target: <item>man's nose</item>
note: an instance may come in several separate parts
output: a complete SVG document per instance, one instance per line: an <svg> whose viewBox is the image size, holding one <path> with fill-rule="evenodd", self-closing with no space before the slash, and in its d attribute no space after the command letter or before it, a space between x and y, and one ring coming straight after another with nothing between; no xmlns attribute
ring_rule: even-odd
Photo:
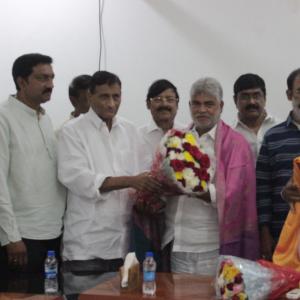
<svg viewBox="0 0 300 300"><path fill-rule="evenodd" d="M107 104L109 107L114 107L115 105L115 101L112 95L111 95L108 97Z"/></svg>
<svg viewBox="0 0 300 300"><path fill-rule="evenodd" d="M54 86L54 84L53 79L49 79L46 83L47 88L51 88L51 90Z"/></svg>
<svg viewBox="0 0 300 300"><path fill-rule="evenodd" d="M249 101L250 104L257 104L257 99L252 95L251 94Z"/></svg>
<svg viewBox="0 0 300 300"><path fill-rule="evenodd" d="M199 112L206 112L207 110L207 106L205 105L199 105L199 110L198 108Z"/></svg>

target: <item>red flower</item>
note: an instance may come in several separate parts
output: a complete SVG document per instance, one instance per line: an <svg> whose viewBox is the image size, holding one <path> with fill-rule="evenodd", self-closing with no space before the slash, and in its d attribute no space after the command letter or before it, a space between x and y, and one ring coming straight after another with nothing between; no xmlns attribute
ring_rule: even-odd
<svg viewBox="0 0 300 300"><path fill-rule="evenodd" d="M204 168L208 169L210 165L210 161L208 156L207 154L203 154L200 160L200 164L202 168Z"/></svg>
<svg viewBox="0 0 300 300"><path fill-rule="evenodd" d="M210 176L206 169L204 169L194 168L194 171L196 175L200 180L209 181L210 177Z"/></svg>
<svg viewBox="0 0 300 300"><path fill-rule="evenodd" d="M190 150L193 146L190 144L186 142L182 144L182 145L184 149L185 150L189 152L190 152Z"/></svg>
<svg viewBox="0 0 300 300"><path fill-rule="evenodd" d="M232 291L233 290L234 284L233 283L229 283L226 285L227 289Z"/></svg>
<svg viewBox="0 0 300 300"><path fill-rule="evenodd" d="M174 136L176 136L180 138L183 138L185 134L185 133L182 132L178 130L175 130L172 132Z"/></svg>
<svg viewBox="0 0 300 300"><path fill-rule="evenodd" d="M192 168L193 170L194 166L194 163L192 162L185 162L185 167L188 168Z"/></svg>
<svg viewBox="0 0 300 300"><path fill-rule="evenodd" d="M243 279L241 274L237 274L239 275L236 275L234 283L235 282L237 284L239 284L243 282Z"/></svg>
<svg viewBox="0 0 300 300"><path fill-rule="evenodd" d="M201 161L201 159L203 155L196 146L191 146L191 147L189 151L192 156L198 161Z"/></svg>
<svg viewBox="0 0 300 300"><path fill-rule="evenodd" d="M175 172L179 172L183 170L185 167L185 165L183 161L176 159L170 161L170 165L174 170Z"/></svg>

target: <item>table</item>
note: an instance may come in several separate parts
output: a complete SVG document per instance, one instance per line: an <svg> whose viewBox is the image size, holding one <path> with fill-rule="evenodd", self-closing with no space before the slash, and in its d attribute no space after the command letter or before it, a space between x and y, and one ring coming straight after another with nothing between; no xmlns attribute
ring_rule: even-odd
<svg viewBox="0 0 300 300"><path fill-rule="evenodd" d="M215 299L215 294L212 277L181 274L157 273L156 283L157 287L156 297L145 297L148 298L160 300L164 299L169 300L201 300L208 300ZM120 289L120 280L119 276L117 276L105 282L100 284L95 287L84 292L79 297L80 300L120 299L125 300L132 300L145 299L142 294L141 287L136 291L131 292Z"/></svg>

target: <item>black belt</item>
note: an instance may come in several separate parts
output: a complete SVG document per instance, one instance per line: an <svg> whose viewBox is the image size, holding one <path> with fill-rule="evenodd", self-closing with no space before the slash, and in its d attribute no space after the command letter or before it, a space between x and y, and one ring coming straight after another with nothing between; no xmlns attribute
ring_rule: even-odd
<svg viewBox="0 0 300 300"><path fill-rule="evenodd" d="M107 260L99 258L95 259L87 260L76 260L64 261L62 265L62 271L65 272L71 272L78 275L83 275L96 274L110 272L115 272L119 270L119 269L123 264L123 259L121 258Z"/></svg>

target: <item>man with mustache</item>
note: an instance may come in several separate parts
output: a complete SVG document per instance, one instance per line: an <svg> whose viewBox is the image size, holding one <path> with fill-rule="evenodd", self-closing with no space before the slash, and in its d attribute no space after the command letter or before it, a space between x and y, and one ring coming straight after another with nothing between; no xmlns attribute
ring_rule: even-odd
<svg viewBox="0 0 300 300"><path fill-rule="evenodd" d="M16 59L13 65L12 72L17 91L15 95L9 96L8 100L1 105L0 112L0 239L1 246L0 251L0 274L5 277L9 272L24 273L43 272L44 261L48 250L55 250L58 256L60 249L60 237L62 230L62 219L65 207L65 188L57 181L56 141L51 122L41 105L49 101L52 93L54 75L52 67L52 58L45 55L33 53L23 55Z"/></svg>
<svg viewBox="0 0 300 300"><path fill-rule="evenodd" d="M201 148L210 158L210 167L209 171L211 179L208 192L204 193L200 197L182 196L176 199L168 199L166 210L166 230L163 237L163 247L172 242L171 263L171 272L178 272L208 275L214 275L216 271L217 261L219 254L233 255L250 259L256 259L259 253L256 206L255 197L255 173L253 159L249 145L243 136L224 123L221 119L221 115L224 103L222 99L223 95L222 88L219 82L215 78L206 77L198 80L191 86L189 107L193 123L191 129Z"/></svg>
<svg viewBox="0 0 300 300"><path fill-rule="evenodd" d="M169 81L165 79L160 79L152 83L148 90L146 101L147 109L150 110L152 118L148 125L143 126L139 129L143 138L145 142L146 148L145 150L148 155L149 159L147 169L151 166L152 159L154 158L157 147L161 139L168 130L173 128L177 128L179 129L184 127L183 125L175 122L175 118L177 113L179 100L179 96L176 87Z"/></svg>
<svg viewBox="0 0 300 300"><path fill-rule="evenodd" d="M255 159L257 158L263 137L267 130L279 123L279 120L267 113L265 109L266 101L266 90L264 81L259 75L249 73L248 74L244 74L239 77L234 84L234 96L233 96L235 104L238 110L238 120L235 125L234 128L244 136L249 143Z"/></svg>
<svg viewBox="0 0 300 300"><path fill-rule="evenodd" d="M287 89L286 94L288 99L292 104L292 109L286 121L279 124L268 131L265 135L257 162L257 197L258 213L261 239L262 257L271 260L272 255L290 207L286 201L292 202L300 200L300 192L290 179L292 175L293 163L293 159L300 155L300 69L297 69L290 73L287 79Z"/></svg>
<svg viewBox="0 0 300 300"><path fill-rule="evenodd" d="M79 117L69 121L62 129L59 136L58 159L58 175L60 180L68 189L67 208L64 220L63 253L62 251L64 277L72 280L79 292L84 278L76 275L82 275L95 272L99 274L118 271L128 250L129 244L129 235L133 201L129 193L130 189L140 190L152 192L159 192L160 184L146 173L140 173L142 155L139 155L140 138L137 128L130 122L119 116L118 112L121 102L121 82L118 76L106 71L98 71L93 74L90 83L88 97L90 108L88 112ZM65 292L73 286L64 287ZM98 276L95 280L99 280Z"/></svg>
<svg viewBox="0 0 300 300"><path fill-rule="evenodd" d="M174 121L178 110L179 96L176 86L168 80L164 79L160 79L153 82L150 86L147 93L146 100L147 109L150 111L152 119L149 123L139 128L143 140L141 153L142 152L146 158L145 162L146 164L142 169L150 170L153 159L155 159L155 153L162 138L167 131L173 128L183 129L183 125ZM133 227L135 251L140 262L142 262L146 251L153 251L158 265L158 270L161 270L161 255L159 255L160 249L151 242L153 238L142 231L149 227L153 228L153 233L157 236L162 229L163 220L164 218L163 213L158 213L152 218L141 214L134 211L134 218L135 222Z"/></svg>

